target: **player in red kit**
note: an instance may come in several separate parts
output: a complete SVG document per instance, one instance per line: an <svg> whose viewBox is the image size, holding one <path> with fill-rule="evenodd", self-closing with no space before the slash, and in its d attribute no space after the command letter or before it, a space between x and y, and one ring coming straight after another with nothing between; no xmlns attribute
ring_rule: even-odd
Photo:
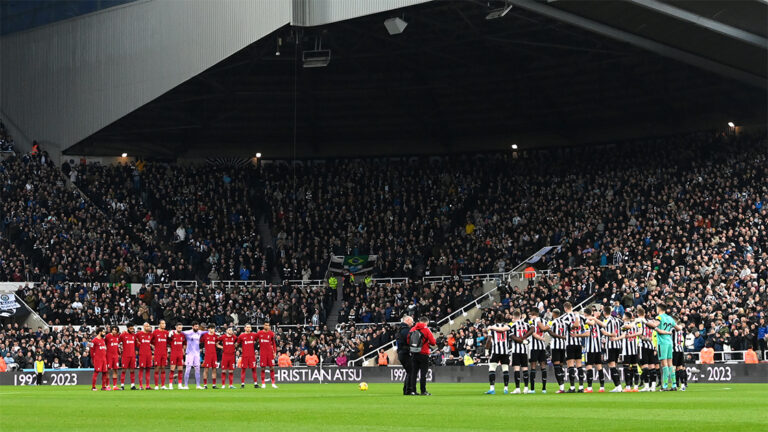
<svg viewBox="0 0 768 432"><path fill-rule="evenodd" d="M276 389L274 367L276 348L276 340L274 332L270 331L270 323L265 323L263 329L256 333L256 337L259 343L259 352L261 371L261 387L265 389L265 369L269 367L272 387Z"/></svg>
<svg viewBox="0 0 768 432"><path fill-rule="evenodd" d="M218 341L218 337L216 334L215 327L212 323L208 328L208 332L202 335L200 339L200 345L205 350L203 363L202 367L204 368L203 373L204 388L207 389L208 374L210 373L212 381L212 388L216 390L217 358L216 346Z"/></svg>
<svg viewBox="0 0 768 432"><path fill-rule="evenodd" d="M117 390L118 369L120 369L119 336L119 330L117 326L112 326L110 329L110 333L106 335L104 339L107 347L107 352L106 357L107 363L107 367L111 370L113 383L112 390Z"/></svg>
<svg viewBox="0 0 768 432"><path fill-rule="evenodd" d="M152 367L152 329L150 324L145 322L143 326L143 331L138 332L136 335L136 340L139 347L139 389L150 390L150 370ZM146 384L143 384L144 377L146 380Z"/></svg>
<svg viewBox="0 0 768 432"><path fill-rule="evenodd" d="M258 377L257 373L255 352L256 334L252 332L252 328L250 324L246 324L244 328L244 332L239 335L237 342L241 348L241 388L245 388L246 374L246 370L251 368L254 385L254 388L259 388L258 383Z"/></svg>
<svg viewBox="0 0 768 432"><path fill-rule="evenodd" d="M226 388L225 376L228 375L229 385L229 389L234 389L233 382L233 372L235 364L235 346L237 342L237 337L235 336L232 327L227 327L225 334L218 338L219 343L218 347L222 350L221 368L222 372L222 388Z"/></svg>
<svg viewBox="0 0 768 432"><path fill-rule="evenodd" d="M128 326L126 331L120 334L119 340L122 345L122 349L121 366L122 370L121 375L121 390L124 390L124 386L126 370L130 370L131 390L136 390L135 383L135 378L134 371L136 367L136 336L133 326Z"/></svg>
<svg viewBox="0 0 768 432"><path fill-rule="evenodd" d="M158 390L158 378L160 378L161 389L166 390L165 381L166 376L165 368L168 362L168 343L169 333L166 329L166 322L162 319L159 323L159 328L152 333L152 344L154 348L154 363L155 367L154 374L155 390Z"/></svg>
<svg viewBox="0 0 768 432"><path fill-rule="evenodd" d="M102 385L101 390L111 390L108 386L108 371L106 354L107 350L106 344L103 338L105 332L103 328L99 327L96 330L96 337L91 341L90 354L94 370L92 378L92 390L96 392L96 384L98 376L98 372L102 374Z"/></svg>
<svg viewBox="0 0 768 432"><path fill-rule="evenodd" d="M177 367L178 367L178 375L179 387L182 388L182 369L184 365L184 355L186 343L186 336L182 333L183 327L181 323L176 323L176 330L171 332L169 339L171 348L170 361L170 370L169 389L173 390L174 375Z"/></svg>

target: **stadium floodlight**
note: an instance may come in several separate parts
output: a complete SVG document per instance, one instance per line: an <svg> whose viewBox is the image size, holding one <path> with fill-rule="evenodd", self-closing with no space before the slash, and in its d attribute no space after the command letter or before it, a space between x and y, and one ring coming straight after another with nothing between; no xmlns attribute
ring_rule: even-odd
<svg viewBox="0 0 768 432"><path fill-rule="evenodd" d="M256 153L256 158L261 158L262 154L259 152Z"/></svg>
<svg viewBox="0 0 768 432"><path fill-rule="evenodd" d="M128 154L124 152L121 154L121 158L122 157L124 158L128 156Z"/></svg>
<svg viewBox="0 0 768 432"><path fill-rule="evenodd" d="M512 144L511 146L512 150L516 150L518 149L518 145L516 144Z"/></svg>
<svg viewBox="0 0 768 432"><path fill-rule="evenodd" d="M728 124L728 126L732 128L736 126L735 125L732 121L729 121Z"/></svg>
<svg viewBox="0 0 768 432"><path fill-rule="evenodd" d="M407 22L399 18L395 17L396 18L391 18L384 20L384 25L390 35L401 34L404 30L408 24Z"/></svg>
<svg viewBox="0 0 768 432"><path fill-rule="evenodd" d="M505 4L505 6L504 7L491 10L486 16L486 20L490 20L500 18L506 15L513 7L513 5L509 4Z"/></svg>

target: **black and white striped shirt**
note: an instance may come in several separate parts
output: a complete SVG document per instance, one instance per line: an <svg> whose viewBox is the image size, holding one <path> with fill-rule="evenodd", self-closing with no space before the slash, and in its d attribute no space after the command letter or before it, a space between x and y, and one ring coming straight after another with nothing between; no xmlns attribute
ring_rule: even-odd
<svg viewBox="0 0 768 432"><path fill-rule="evenodd" d="M636 324L639 335L640 336L648 339L641 339L640 347L643 349L648 349L652 350L654 349L652 341L653 333L654 329L648 326L645 320L641 318Z"/></svg>
<svg viewBox="0 0 768 432"><path fill-rule="evenodd" d="M526 334L530 327L524 320L518 320L511 324L511 334L516 337L521 338ZM527 348L526 344L522 343L515 342L514 340L510 340L510 354L527 354Z"/></svg>
<svg viewBox="0 0 768 432"><path fill-rule="evenodd" d="M590 334L584 338L584 347L586 352L591 353L597 353L601 352L600 336L601 334L599 325L595 323L591 324L587 324L585 321L583 328Z"/></svg>
<svg viewBox="0 0 768 432"><path fill-rule="evenodd" d="M623 321L617 317L612 316L607 318L605 332L613 334L617 337L621 335L621 328L623 324ZM609 336L606 343L607 349L622 349L622 341L611 341Z"/></svg>
<svg viewBox="0 0 768 432"><path fill-rule="evenodd" d="M531 350L545 350L546 346L545 341L532 336L530 340L531 344ZM533 335L537 335L543 337L544 333L540 330L539 325L542 321L539 317L529 320L529 324L534 330Z"/></svg>
<svg viewBox="0 0 768 432"><path fill-rule="evenodd" d="M685 330L678 331L677 329L673 329L672 332L673 352L684 352L685 336Z"/></svg>
<svg viewBox="0 0 768 432"><path fill-rule="evenodd" d="M622 341L622 355L626 356L629 355L638 355L638 350L639 346L637 337L635 337L638 332L637 326L633 325L627 329L622 329L622 336L626 336Z"/></svg>
<svg viewBox="0 0 768 432"><path fill-rule="evenodd" d="M560 336L567 337L567 325L562 321L562 317L560 317L550 322L549 326L550 326L553 333ZM551 342L551 349L556 350L565 350L566 346L566 340L554 337L552 337Z"/></svg>
<svg viewBox="0 0 768 432"><path fill-rule="evenodd" d="M567 333L566 346L575 345L582 346L582 337L577 337L571 336L571 333L584 333L583 319L577 314L573 312L570 312L563 315L562 320L567 326ZM577 325L577 321L582 323Z"/></svg>
<svg viewBox="0 0 768 432"><path fill-rule="evenodd" d="M492 343L491 346L491 355L507 355L509 350L508 339L508 335L509 331L501 331L489 330L488 335Z"/></svg>

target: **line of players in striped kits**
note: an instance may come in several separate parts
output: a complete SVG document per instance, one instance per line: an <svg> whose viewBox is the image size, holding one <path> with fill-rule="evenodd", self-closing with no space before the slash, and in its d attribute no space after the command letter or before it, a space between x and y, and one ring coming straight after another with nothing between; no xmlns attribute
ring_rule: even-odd
<svg viewBox="0 0 768 432"><path fill-rule="evenodd" d="M657 306L658 318L665 317L671 322L664 331L660 321L647 318L644 308L638 307L635 314L627 311L622 318L612 315L610 305L601 309L589 307L580 314L574 312L570 303L563 304L564 314L558 309L552 310L552 321L546 322L540 318L538 310L531 310L527 321L519 310L512 311L513 322L507 324L504 314L497 314L494 325L489 326L486 348L490 349L489 376L490 389L485 394L495 394L496 369L501 365L504 383L504 394L508 393L510 362L514 371L515 389L511 394L520 394L521 377L524 385L522 393L534 393L537 370L541 373L542 393L546 393L547 375L547 343L545 335L550 335L551 359L559 388L557 393L593 393L594 369L600 384L598 392L605 392L605 374L603 363L607 365L607 372L615 387L611 392L656 391L657 380L661 379L660 362L664 372L662 390L676 390L678 383L684 392L687 385L687 376L684 364L684 328L666 315L667 307L661 304ZM659 362L659 354L653 344L655 333L671 336L672 352ZM623 364L624 387L622 388L618 364ZM564 389L566 379L570 383L569 390ZM642 389L638 389L641 380L644 384ZM578 378L578 391L574 386ZM583 385L586 377L586 390Z"/></svg>

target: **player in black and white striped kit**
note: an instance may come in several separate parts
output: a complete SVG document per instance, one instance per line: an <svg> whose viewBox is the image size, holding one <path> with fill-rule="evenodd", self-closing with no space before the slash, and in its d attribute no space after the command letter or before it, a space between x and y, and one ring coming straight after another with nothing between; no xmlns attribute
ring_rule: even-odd
<svg viewBox="0 0 768 432"><path fill-rule="evenodd" d="M623 370L625 382L624 392L636 392L638 391L636 382L634 380L637 370L639 347L638 336L639 332L634 320L634 315L630 312L625 312L623 319L623 325L621 328L621 335L614 340L622 342L622 348ZM622 392L621 386L618 386L610 392Z"/></svg>
<svg viewBox="0 0 768 432"><path fill-rule="evenodd" d="M672 330L673 352L673 365L676 369L676 374L677 386L681 391L685 391L687 387L687 372L685 367L684 354L685 332L684 326L678 325ZM680 321L678 316L672 316L678 324Z"/></svg>
<svg viewBox="0 0 768 432"><path fill-rule="evenodd" d="M509 337L511 341L510 346L510 352L512 359L512 364L514 371L516 389L511 394L521 394L520 387L521 368L524 382L524 386L523 393L528 393L528 365L527 346L524 341L533 333L533 329L521 317L521 311L517 308L512 314L514 322L510 325L511 329Z"/></svg>
<svg viewBox="0 0 768 432"><path fill-rule="evenodd" d="M535 393L535 382L537 369L540 368L542 380L542 393L546 393L547 373L547 364L546 345L543 334L549 330L549 326L547 326L539 316L539 310L534 308L529 311L530 320L529 324L533 330L530 341L530 348L531 347L529 359L530 367L530 393Z"/></svg>
<svg viewBox="0 0 768 432"><path fill-rule="evenodd" d="M571 393L575 392L574 387L576 377L578 374L579 386L579 393L583 392L584 371L582 363L582 340L581 336L576 336L584 333L585 329L580 316L572 310L572 304L566 301L563 306L565 313L561 320L568 326L568 333L566 341L566 361L568 368L570 386L568 392Z"/></svg>
<svg viewBox="0 0 768 432"><path fill-rule="evenodd" d="M584 326L585 332L583 333L585 350L587 359L586 373L587 383L586 393L592 393L592 386L594 373L593 368L597 370L600 384L599 392L604 392L604 385L605 381L602 369L602 348L601 339L603 334L602 329L605 325L596 315L597 315L591 306L584 309Z"/></svg>
<svg viewBox="0 0 768 432"><path fill-rule="evenodd" d="M557 393L564 393L564 385L565 375L563 367L563 362L565 362L565 353L568 330L568 326L562 321L561 311L556 308L551 311L553 320L548 323L550 328L548 332L551 337L551 360L553 364L556 379L559 386Z"/></svg>
<svg viewBox="0 0 768 432"><path fill-rule="evenodd" d="M652 392L656 390L657 378L659 363L652 340L653 334L653 327L649 326L646 321L644 308L639 306L637 309L637 316L635 323L638 329L638 336L640 339L640 354L639 361L642 371L642 378L645 384L640 391L645 392L651 391Z"/></svg>
<svg viewBox="0 0 768 432"><path fill-rule="evenodd" d="M621 329L623 322L620 317L612 316L612 309L610 305L603 306L603 318L605 323L604 334L607 338L606 344L607 354L607 365L609 369L611 379L614 384L615 388L620 388L620 377L619 372L616 366L622 351L622 341L617 339L621 334Z"/></svg>
<svg viewBox="0 0 768 432"><path fill-rule="evenodd" d="M495 318L496 324L488 327L488 340L487 345L490 345L490 349L491 353L489 365L489 379L490 389L485 394L495 394L495 387L496 371L499 364L501 365L504 383L504 394L508 394L509 374L509 366L510 362L509 353L509 340L508 336L511 329L504 323L505 319L503 314L498 313Z"/></svg>

